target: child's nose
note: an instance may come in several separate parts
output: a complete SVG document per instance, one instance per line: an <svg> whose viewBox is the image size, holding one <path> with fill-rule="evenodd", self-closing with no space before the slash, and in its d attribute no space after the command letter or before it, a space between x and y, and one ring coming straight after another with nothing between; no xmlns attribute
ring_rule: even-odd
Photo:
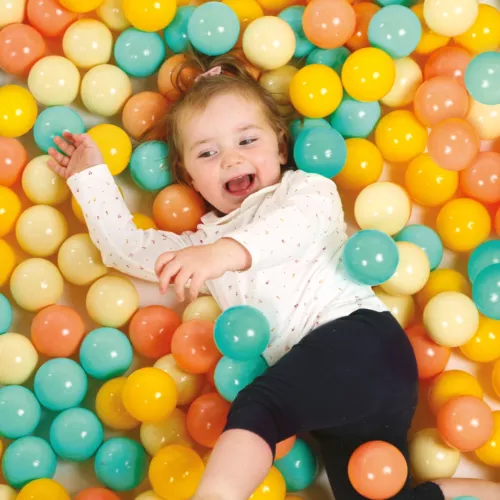
<svg viewBox="0 0 500 500"><path fill-rule="evenodd" d="M230 168L242 164L244 160L240 153L236 151L232 150L230 151L226 151L222 159L222 167L225 168Z"/></svg>

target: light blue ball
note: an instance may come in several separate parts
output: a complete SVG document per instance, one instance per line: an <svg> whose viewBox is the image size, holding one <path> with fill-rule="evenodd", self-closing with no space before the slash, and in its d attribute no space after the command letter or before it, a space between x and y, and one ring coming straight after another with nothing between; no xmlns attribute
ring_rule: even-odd
<svg viewBox="0 0 500 500"><path fill-rule="evenodd" d="M5 295L0 293L0 334L6 333L9 329L12 323L13 317L13 312L12 307L9 301L5 296Z"/></svg>
<svg viewBox="0 0 500 500"><path fill-rule="evenodd" d="M219 2L212 1L197 7L188 22L188 36L191 43L199 52L211 56L215 56L224 54L232 49L236 43L238 39L240 31L240 24L237 16L233 10L228 6Z"/></svg>
<svg viewBox="0 0 500 500"><path fill-rule="evenodd" d="M54 476L56 469L56 456L54 452L47 442L42 438L31 436L27 436L16 440L10 444L3 455L2 466L4 476L8 483L14 488L21 488L29 482L36 479L46 478L50 479Z"/></svg>
<svg viewBox="0 0 500 500"><path fill-rule="evenodd" d="M189 45L188 30L188 26L189 20L196 9L196 7L187 5L178 8L175 16L173 20L164 30L164 38L167 45L173 53L182 53L186 51Z"/></svg>
<svg viewBox="0 0 500 500"><path fill-rule="evenodd" d="M500 53L491 51L489 52L484 52L475 56L469 63L465 72L465 84L468 91L475 100L486 105L493 105L500 104Z"/></svg>
<svg viewBox="0 0 500 500"><path fill-rule="evenodd" d="M146 475L148 466L146 453L142 447L136 442L128 438L122 437L112 438L104 442L97 452L94 463L94 469L99 481L109 488L116 491L128 491L135 488L141 484Z"/></svg>
<svg viewBox="0 0 500 500"><path fill-rule="evenodd" d="M10 439L16 439L31 434L39 424L41 416L41 410L40 405L34 394L27 388L17 385L11 385L0 388L0 436Z"/></svg>
<svg viewBox="0 0 500 500"><path fill-rule="evenodd" d="M477 276L482 270L491 265L500 263L500 239L487 241L475 248L469 258L468 265L468 272L469 280L473 283Z"/></svg>
<svg viewBox="0 0 500 500"><path fill-rule="evenodd" d="M227 309L219 316L215 324L214 331L214 339L218 349L224 355L234 360L245 361L255 358L261 355L267 347L270 340L270 326L268 320L261 311L253 307L245 305L239 305Z"/></svg>
<svg viewBox="0 0 500 500"><path fill-rule="evenodd" d="M345 271L351 279L358 283L373 286L383 283L389 279L395 273L399 260L399 254L397 246L393 239L385 233L375 230L361 230L349 238L344 247L342 259Z"/></svg>
<svg viewBox="0 0 500 500"><path fill-rule="evenodd" d="M103 327L94 330L85 337L80 348L80 361L83 368L87 374L96 379L101 380L106 380L123 375L128 370L132 363L133 359L133 348L127 336L115 328Z"/></svg>
<svg viewBox="0 0 500 500"><path fill-rule="evenodd" d="M46 109L39 114L34 125L33 131L34 139L38 147L46 154L51 146L61 152L60 148L53 142L54 136L62 136L63 131L69 131L74 134L80 134L85 132L85 126L83 120L77 112L65 106L54 106Z"/></svg>
<svg viewBox="0 0 500 500"><path fill-rule="evenodd" d="M295 492L303 490L312 484L318 472L318 461L316 455L308 444L303 439L296 439L293 448L282 458L276 461L274 465L282 474L286 484L286 490L289 492Z"/></svg>
<svg viewBox="0 0 500 500"><path fill-rule="evenodd" d="M330 125L336 130L345 138L365 138L370 135L376 126L381 116L381 109L378 101L368 102L363 102L356 100L345 93L337 110L330 116Z"/></svg>
<svg viewBox="0 0 500 500"><path fill-rule="evenodd" d="M419 0L375 0L375 4L376 3L382 7L388 6L391 5L402 5L406 7L411 7L416 4Z"/></svg>
<svg viewBox="0 0 500 500"><path fill-rule="evenodd" d="M166 54L166 50L164 42L157 33L141 31L135 28L131 27L122 32L117 39L114 48L114 55L117 65L130 76L138 78L144 78L150 76L156 72L164 61Z"/></svg>
<svg viewBox="0 0 500 500"><path fill-rule="evenodd" d="M308 130L316 127L331 128L327 120L321 118L317 119L313 118L306 118L300 119L300 118L292 121L290 125L290 132L292 140L295 141L302 130Z"/></svg>
<svg viewBox="0 0 500 500"><path fill-rule="evenodd" d="M230 402L234 401L239 392L261 375L266 371L268 367L264 359L259 356L247 361L237 361L224 356L219 361L216 367L214 375L215 384L218 391L223 398Z"/></svg>
<svg viewBox="0 0 500 500"><path fill-rule="evenodd" d="M308 130L302 130L299 134L295 143L293 152L296 165L299 169L309 173L313 173L323 175L324 177L331 178L338 174L344 166L347 158L347 147L344 139L339 132L331 128L316 127Z"/></svg>
<svg viewBox="0 0 500 500"><path fill-rule="evenodd" d="M48 409L54 411L60 411L77 406L81 403L87 392L88 384L87 377L81 366L73 360L65 358L54 358L43 364L38 370L34 379L34 391L36 396L41 404Z"/></svg>
<svg viewBox="0 0 500 500"><path fill-rule="evenodd" d="M393 237L396 242L404 241L412 243L423 249L426 253L430 263L430 269L433 270L439 266L443 256L443 245L437 233L432 229L424 225L417 224L406 227Z"/></svg>
<svg viewBox="0 0 500 500"><path fill-rule="evenodd" d="M370 21L368 28L368 36L371 46L381 49L387 53L393 58L401 58L410 55L418 45L422 36L422 26L416 14L410 9L401 5L390 5L384 7L375 14Z"/></svg>
<svg viewBox="0 0 500 500"><path fill-rule="evenodd" d="M480 500L479 498L470 496L462 496L458 497L456 497L452 500Z"/></svg>
<svg viewBox="0 0 500 500"><path fill-rule="evenodd" d="M103 426L95 414L88 410L83 408L71 408L59 414L54 420L50 429L50 444L58 456L66 460L75 461L84 461L90 459L96 452L99 447L103 442L104 434Z"/></svg>
<svg viewBox="0 0 500 500"><path fill-rule="evenodd" d="M472 297L474 302L480 313L489 318L497 320L500 320L500 264L494 264L483 269L476 277L472 285Z"/></svg>
<svg viewBox="0 0 500 500"><path fill-rule="evenodd" d="M296 40L296 48L293 57L300 58L307 56L315 47L308 39L305 34L303 29L302 22L303 15L305 10L305 6L293 6L283 10L279 13L278 17L285 21L291 27L294 32Z"/></svg>
<svg viewBox="0 0 500 500"><path fill-rule="evenodd" d="M339 48L327 49L316 48L309 54L306 60L306 65L315 64L323 64L335 70L340 75L344 64L346 60L351 53L348 48L342 47L337 47Z"/></svg>
<svg viewBox="0 0 500 500"><path fill-rule="evenodd" d="M129 167L131 175L135 183L142 189L149 191L154 191L162 189L172 183L172 177L168 165L168 147L166 142L156 140L145 142L138 146L134 151L131 158Z"/></svg>

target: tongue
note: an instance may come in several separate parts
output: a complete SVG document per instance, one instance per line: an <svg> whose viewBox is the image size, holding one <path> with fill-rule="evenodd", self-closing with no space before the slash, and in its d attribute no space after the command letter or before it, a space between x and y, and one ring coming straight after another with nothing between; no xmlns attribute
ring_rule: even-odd
<svg viewBox="0 0 500 500"><path fill-rule="evenodd" d="M231 193L239 192L248 189L251 183L251 179L249 175L245 175L245 176L235 179L232 180L227 183L227 190Z"/></svg>

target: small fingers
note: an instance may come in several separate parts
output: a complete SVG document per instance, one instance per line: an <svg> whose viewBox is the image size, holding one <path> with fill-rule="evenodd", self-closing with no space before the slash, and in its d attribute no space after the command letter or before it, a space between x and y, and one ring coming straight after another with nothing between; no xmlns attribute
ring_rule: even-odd
<svg viewBox="0 0 500 500"><path fill-rule="evenodd" d="M193 272L183 269L176 275L174 286L177 297L180 302L185 302L185 293L186 285Z"/></svg>
<svg viewBox="0 0 500 500"><path fill-rule="evenodd" d="M167 264L175 258L176 254L175 252L164 252L166 253L161 254L159 258L157 260L155 264L155 272L157 276L160 276L166 264Z"/></svg>
<svg viewBox="0 0 500 500"><path fill-rule="evenodd" d="M201 287L203 284L205 280L202 275L198 274L194 274L191 278L189 293L189 294L191 301L193 301L198 297Z"/></svg>
<svg viewBox="0 0 500 500"><path fill-rule="evenodd" d="M75 149L75 147L62 137L58 136L54 137L54 142L66 155L70 156L74 153Z"/></svg>
<svg viewBox="0 0 500 500"><path fill-rule="evenodd" d="M68 173L67 168L61 165L53 159L52 158L47 161L47 164L51 170L59 176L66 179Z"/></svg>
<svg viewBox="0 0 500 500"><path fill-rule="evenodd" d="M160 275L159 279L160 293L165 294L172 278L174 276L178 273L181 267L179 263L174 261L166 265Z"/></svg>
<svg viewBox="0 0 500 500"><path fill-rule="evenodd" d="M59 164L65 167L69 164L69 157L64 155L61 153L56 149L52 147L50 147L48 151L49 155Z"/></svg>

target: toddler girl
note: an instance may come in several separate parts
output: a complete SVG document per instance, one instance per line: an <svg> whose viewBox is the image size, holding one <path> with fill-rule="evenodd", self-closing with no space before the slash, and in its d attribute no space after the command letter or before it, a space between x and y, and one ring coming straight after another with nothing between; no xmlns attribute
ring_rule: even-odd
<svg viewBox="0 0 500 500"><path fill-rule="evenodd" d="M56 140L64 155L51 148L51 167L66 179L84 213L91 238L101 252L104 263L126 274L158 283L163 294L171 282L180 301L185 299L186 284L190 281L189 296L194 300L205 283L222 310L242 303L258 308L266 315L272 327L272 337L264 356L271 368L238 394L228 417L226 428L213 451L195 500L246 500L269 472L277 443L295 434L310 431L319 443L335 499L348 500L363 498L353 489L347 474L348 459L358 446L373 439L390 442L408 457L407 435L417 402L417 368L412 348L403 330L370 288L351 282L343 272L340 256L347 237L341 202L335 184L329 179L289 168L287 127L272 97L231 60L219 59L186 91L169 112L166 125L170 165L178 181L187 184L200 193L213 210L203 217L197 231L179 235L162 231L137 229L113 178L93 141L86 135L65 134ZM423 484L413 489L409 480L395 499L441 500L471 493L485 500L500 499L500 491L495 483L448 480Z"/></svg>

